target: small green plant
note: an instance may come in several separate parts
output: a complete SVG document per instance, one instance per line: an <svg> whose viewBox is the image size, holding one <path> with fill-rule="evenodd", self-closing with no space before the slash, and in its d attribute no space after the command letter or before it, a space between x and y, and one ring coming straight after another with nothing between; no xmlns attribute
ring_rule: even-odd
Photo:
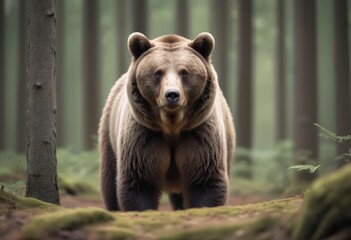
<svg viewBox="0 0 351 240"><path fill-rule="evenodd" d="M321 133L319 135L324 138L327 139L331 140L336 143L339 148L339 146L338 145L346 142L351 141L351 135L341 136L336 135L335 133L329 130L318 124L314 124L321 130ZM350 162L351 156L351 148L349 148L347 153L343 153L337 156L336 155L335 161L341 161Z"/></svg>
<svg viewBox="0 0 351 240"><path fill-rule="evenodd" d="M322 132L318 135L326 139L329 139L337 143L342 143L346 141L350 141L351 139L351 135L342 136L338 136L333 132L316 123L314 125L318 127Z"/></svg>
<svg viewBox="0 0 351 240"><path fill-rule="evenodd" d="M295 165L288 168L289 169L296 169L298 171L308 170L310 173L314 173L321 165L313 166L315 165Z"/></svg>
<svg viewBox="0 0 351 240"><path fill-rule="evenodd" d="M4 183L0 183L0 189L14 195L23 195L25 189L25 185L24 181L17 181L14 183L10 183L8 184Z"/></svg>
<svg viewBox="0 0 351 240"><path fill-rule="evenodd" d="M322 132L318 135L321 137L331 140L337 144L340 144L351 140L351 135L341 136L336 135L335 133L331 131L316 123L314 125L319 128ZM321 165L317 165L317 166L306 164L302 164L304 165L295 165L288 168L289 169L295 169L298 171L308 170L310 173L314 173ZM344 153L340 155L338 155L335 159L336 161L345 160L349 160L351 157L351 148L350 148L348 153ZM297 157L302 161L306 160L305 161L309 159L310 153L307 151L302 151L298 153Z"/></svg>

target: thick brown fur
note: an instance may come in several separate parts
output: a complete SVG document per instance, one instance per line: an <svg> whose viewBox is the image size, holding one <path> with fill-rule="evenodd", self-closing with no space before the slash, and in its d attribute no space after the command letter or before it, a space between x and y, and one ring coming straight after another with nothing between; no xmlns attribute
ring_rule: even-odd
<svg viewBox="0 0 351 240"><path fill-rule="evenodd" d="M225 205L228 193L228 176L230 163L233 158L235 143L235 134L233 122L228 106L218 85L217 75L211 63L210 55L214 47L214 38L208 33L202 33L192 41L176 35L167 35L150 41L142 33L133 33L128 40L128 45L133 58L129 70L114 84L104 108L99 128L99 144L101 172L101 186L106 207L110 210L139 211L158 208L160 196L163 191L168 192L174 209L180 209L196 207L209 207Z"/></svg>

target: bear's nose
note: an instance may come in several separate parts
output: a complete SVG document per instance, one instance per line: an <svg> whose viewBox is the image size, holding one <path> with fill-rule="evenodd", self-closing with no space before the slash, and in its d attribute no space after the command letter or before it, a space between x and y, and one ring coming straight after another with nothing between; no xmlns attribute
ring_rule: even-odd
<svg viewBox="0 0 351 240"><path fill-rule="evenodd" d="M169 89L171 90L166 91L165 96L168 102L168 103L172 104L176 103L179 99L180 98L180 94L178 90L174 89Z"/></svg>

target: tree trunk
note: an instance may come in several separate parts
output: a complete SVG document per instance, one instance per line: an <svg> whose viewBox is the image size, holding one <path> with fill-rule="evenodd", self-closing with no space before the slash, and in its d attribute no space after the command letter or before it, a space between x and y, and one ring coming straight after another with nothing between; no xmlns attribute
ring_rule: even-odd
<svg viewBox="0 0 351 240"><path fill-rule="evenodd" d="M188 0L177 0L176 12L177 34L187 38L189 38L189 26L188 22L189 16L189 4Z"/></svg>
<svg viewBox="0 0 351 240"><path fill-rule="evenodd" d="M25 120L26 104L26 70L27 60L25 56L27 56L26 48L27 40L27 34L26 27L27 23L26 19L27 5L27 1L19 1L19 22L18 35L19 39L18 44L19 44L18 49L18 67L17 90L17 132L16 151L20 153L25 153L25 141L26 143L25 136L26 136L25 129L26 124Z"/></svg>
<svg viewBox="0 0 351 240"><path fill-rule="evenodd" d="M126 1L124 0L118 0L117 3L117 23L118 29L117 33L118 45L117 53L118 59L119 68L118 69L118 76L120 76L126 72L128 67L127 65L126 58L127 41L128 35L127 37L126 24L127 15L126 12Z"/></svg>
<svg viewBox="0 0 351 240"><path fill-rule="evenodd" d="M0 0L0 133L1 131L0 138L0 151L5 149L5 144L5 71L4 73L5 67L5 60L4 62L5 54L5 46L4 48L5 40L4 42L5 38L4 39L5 33L5 26L4 19L5 21L4 8L5 0Z"/></svg>
<svg viewBox="0 0 351 240"><path fill-rule="evenodd" d="M351 135L351 110L350 85L349 62L348 28L348 9L346 0L338 0L334 2L335 33L334 31L335 41L335 68L336 90L336 134L339 136ZM348 152L351 147L350 141L338 144L338 156ZM350 161L350 157L345 157L337 163L340 167Z"/></svg>
<svg viewBox="0 0 351 240"><path fill-rule="evenodd" d="M215 49L213 53L213 60L218 76L218 80L221 88L226 98L228 99L228 95L230 91L229 91L227 82L228 80L227 76L228 48L228 29L227 29L229 9L229 4L227 0L211 0L211 7L213 15L213 19L212 23L211 30L214 36L216 43Z"/></svg>
<svg viewBox="0 0 351 240"><path fill-rule="evenodd" d="M84 36L83 40L84 48L83 52L84 56L84 100L84 115L85 128L84 131L84 149L89 150L95 147L95 142L93 137L97 135L98 123L100 113L99 110L99 100L98 67L99 63L98 54L98 38L99 34L98 29L98 0L88 0L84 2L85 6L84 11Z"/></svg>
<svg viewBox="0 0 351 240"><path fill-rule="evenodd" d="M297 0L294 3L294 31L295 35L294 39L295 57L294 105L294 160L296 165L305 164L310 164L314 165L318 163L318 142L317 129L313 124L317 122L317 89L316 66L316 16L315 1ZM296 184L310 182L316 177L317 173L310 173L307 171L296 171L294 178Z"/></svg>
<svg viewBox="0 0 351 240"><path fill-rule="evenodd" d="M65 45L65 33L64 29L65 21L64 15L65 4L65 0L58 0L57 3L57 81L57 99L58 103L57 126L57 147L64 147L66 143L65 140L65 123L64 119L65 109L65 100L64 102L65 97L64 70Z"/></svg>
<svg viewBox="0 0 351 240"><path fill-rule="evenodd" d="M55 79L56 69L55 63L56 40L56 23L55 0L47 0L43 1L33 0L29 0L28 11L28 20L29 24L28 33L29 38L28 45L28 67L27 84L28 98L27 121L27 149L26 153L27 161L27 183L26 196L36 198L48 202L59 204L59 198L57 178L56 139L56 125L55 121L56 109L56 83Z"/></svg>
<svg viewBox="0 0 351 240"><path fill-rule="evenodd" d="M147 11L148 13L147 0L133 0L132 3L132 7L133 11L132 15L133 17L132 25L132 31L135 32L140 32L146 35L148 34L148 30L147 28L148 22Z"/></svg>
<svg viewBox="0 0 351 240"><path fill-rule="evenodd" d="M239 0L239 57L239 65L238 72L239 70L238 89L238 103L236 123L238 146L249 150L252 146L252 0ZM247 172L242 175L250 178L252 174L251 171L251 167L252 163L249 155L241 157L239 160L247 164Z"/></svg>
<svg viewBox="0 0 351 240"><path fill-rule="evenodd" d="M277 0L277 28L278 32L277 41L277 86L276 90L277 98L277 128L276 139L278 142L286 139L286 111L285 113L286 106L285 71L285 27L284 10L285 6L284 1L286 0Z"/></svg>

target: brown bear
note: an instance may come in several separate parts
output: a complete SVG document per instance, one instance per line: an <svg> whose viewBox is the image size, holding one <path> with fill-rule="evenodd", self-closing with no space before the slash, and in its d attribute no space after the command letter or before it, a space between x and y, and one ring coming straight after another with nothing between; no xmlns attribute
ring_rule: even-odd
<svg viewBox="0 0 351 240"><path fill-rule="evenodd" d="M151 40L140 33L132 33L128 40L128 46L133 59L128 71L116 82L109 95L99 124L99 146L102 195L108 210L139 211L150 209L158 209L160 197L163 191L168 193L173 209L179 209L220 206L226 203L228 192L228 176L235 145L235 132L231 114L218 82L216 73L212 65L210 56L215 44L214 39L210 33L201 33L193 41L176 35L167 35Z"/></svg>

